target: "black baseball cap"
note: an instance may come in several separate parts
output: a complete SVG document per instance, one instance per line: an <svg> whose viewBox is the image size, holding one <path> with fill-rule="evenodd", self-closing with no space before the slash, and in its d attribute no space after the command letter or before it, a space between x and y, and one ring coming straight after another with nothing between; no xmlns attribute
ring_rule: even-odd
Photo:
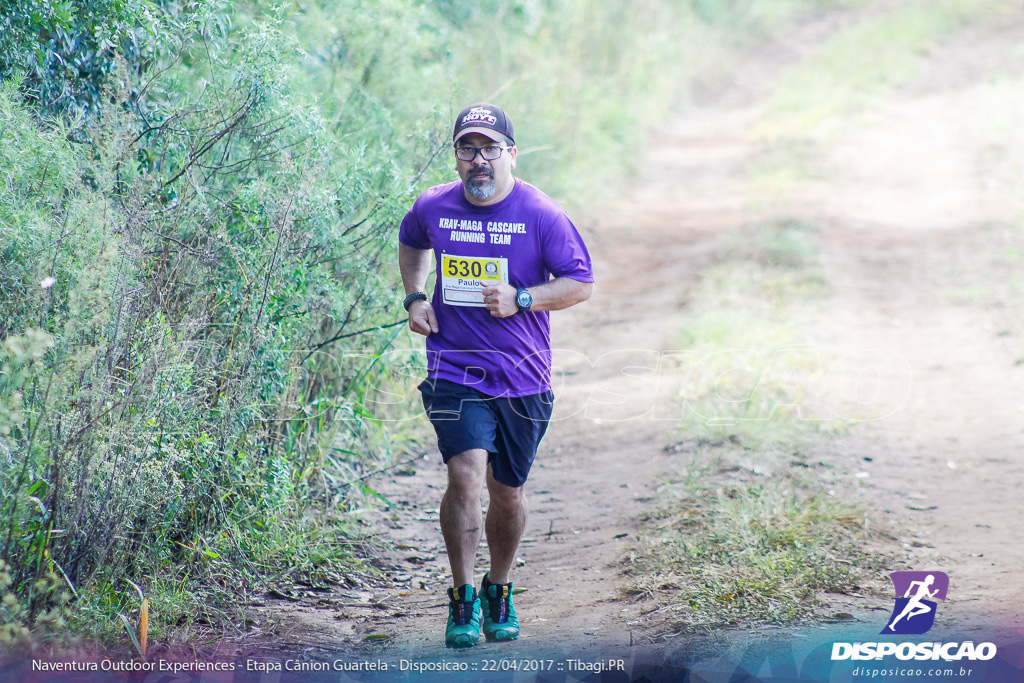
<svg viewBox="0 0 1024 683"><path fill-rule="evenodd" d="M495 105L486 103L478 103L463 109L456 118L453 134L453 142L457 142L462 137L471 133L477 133L482 134L496 141L502 141L507 137L514 146L515 142L513 124L505 112Z"/></svg>

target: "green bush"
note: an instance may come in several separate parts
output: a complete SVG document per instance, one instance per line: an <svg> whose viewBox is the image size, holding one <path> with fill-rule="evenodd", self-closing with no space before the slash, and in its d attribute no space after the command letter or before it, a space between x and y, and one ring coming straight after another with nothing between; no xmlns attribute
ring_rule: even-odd
<svg viewBox="0 0 1024 683"><path fill-rule="evenodd" d="M0 0L0 78L8 78L19 72L25 75L23 85L29 97L46 114L62 112L83 113L98 106L103 85L111 71L116 58L127 59L141 68L145 40L156 28L153 0L85 0L55 2L48 0Z"/></svg>
<svg viewBox="0 0 1024 683"><path fill-rule="evenodd" d="M113 610L128 580L158 580L184 573L208 582L213 573L234 578L286 571L310 573L348 552L346 539L318 531L336 521L345 492L328 488L320 471L337 430L358 434L366 416L347 405L364 378L367 361L389 343L391 333L377 328L395 319L387 251L399 208L408 200L407 178L391 167L336 164L335 142L316 109L293 90L286 64L297 62L292 44L270 24L208 46L204 85L198 89L186 69L167 76L179 84L146 103L146 126L124 106L139 89L125 70L117 72L123 88L106 87L94 122L76 130L38 127L16 94L18 82L5 84L0 101L4 125L3 268L0 293L4 338L0 399L3 403L0 522L0 555L12 567L11 594L29 605L24 622L31 627L50 606L31 589L43 575L59 574L82 599L85 613L106 602ZM331 354L331 338L345 338L344 353Z"/></svg>

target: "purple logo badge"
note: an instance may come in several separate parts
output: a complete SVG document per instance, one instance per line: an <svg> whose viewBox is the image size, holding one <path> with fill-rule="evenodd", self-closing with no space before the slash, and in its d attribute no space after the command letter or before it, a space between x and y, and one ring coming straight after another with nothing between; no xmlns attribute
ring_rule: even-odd
<svg viewBox="0 0 1024 683"><path fill-rule="evenodd" d="M896 593L895 605L887 625L880 633L909 635L922 634L928 631L934 623L937 605L934 600L945 600L950 580L945 573L938 571L898 571L890 574Z"/></svg>

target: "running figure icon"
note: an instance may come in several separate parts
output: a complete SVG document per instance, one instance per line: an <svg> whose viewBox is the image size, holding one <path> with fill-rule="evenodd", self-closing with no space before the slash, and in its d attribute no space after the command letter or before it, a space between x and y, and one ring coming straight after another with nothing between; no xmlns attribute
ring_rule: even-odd
<svg viewBox="0 0 1024 683"><path fill-rule="evenodd" d="M913 617L933 611L932 607L922 602L925 597L929 598L933 597L938 593L938 589L930 592L929 587L935 582L935 576L930 574L922 581L915 581L911 583L907 593L904 597L909 598L909 601L897 617L888 625L888 629L895 632L895 627L896 623L905 617L908 621ZM916 593L911 596L911 592L915 590L916 586Z"/></svg>
<svg viewBox="0 0 1024 683"><path fill-rule="evenodd" d="M932 571L928 572L895 572L891 574L897 597L890 620L882 634L923 634L933 626L938 604L933 600L944 600L948 589L948 577L944 572Z"/></svg>

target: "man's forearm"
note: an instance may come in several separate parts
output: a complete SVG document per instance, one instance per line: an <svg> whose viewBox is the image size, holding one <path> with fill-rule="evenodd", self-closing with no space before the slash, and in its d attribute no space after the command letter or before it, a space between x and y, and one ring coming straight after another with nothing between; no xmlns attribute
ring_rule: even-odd
<svg viewBox="0 0 1024 683"><path fill-rule="evenodd" d="M432 251L428 249L422 250L399 243L399 266L406 295L419 291L425 291L426 284L430 271Z"/></svg>
<svg viewBox="0 0 1024 683"><path fill-rule="evenodd" d="M582 282L566 277L560 277L543 284L527 288L533 297L533 303L529 309L533 311L555 311L565 309L586 300L591 296L593 289L593 283Z"/></svg>

